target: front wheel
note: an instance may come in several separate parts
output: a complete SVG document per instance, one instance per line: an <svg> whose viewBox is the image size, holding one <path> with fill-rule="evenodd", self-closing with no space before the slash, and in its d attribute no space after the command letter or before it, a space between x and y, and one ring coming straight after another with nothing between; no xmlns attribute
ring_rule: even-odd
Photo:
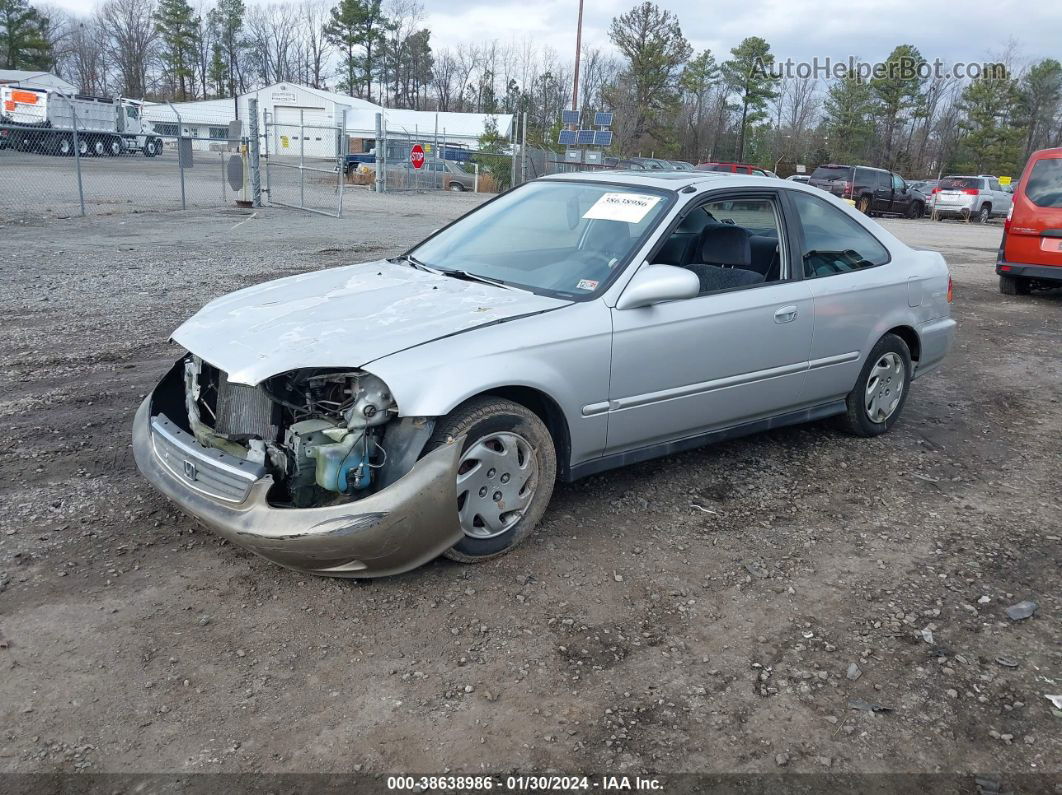
<svg viewBox="0 0 1062 795"><path fill-rule="evenodd" d="M464 188L461 184L456 182L453 182L449 185L448 189L453 192L463 192Z"/></svg>
<svg viewBox="0 0 1062 795"><path fill-rule="evenodd" d="M843 426L853 435L870 437L882 434L889 430L898 418L905 403L912 374L912 361L909 347L903 339L891 333L883 336L875 345L867 359L854 388L846 398L847 411L841 418Z"/></svg>
<svg viewBox="0 0 1062 795"><path fill-rule="evenodd" d="M924 213L924 205L920 202L912 202L908 209L907 217L911 219L918 219L922 217Z"/></svg>
<svg viewBox="0 0 1062 795"><path fill-rule="evenodd" d="M464 435L465 439L456 475L457 512L464 537L445 553L446 557L461 562L480 562L505 553L524 540L538 524L551 497L556 476L556 453L552 437L543 422L534 412L512 401L490 397L471 400L459 406L440 422L426 448L425 453Z"/></svg>

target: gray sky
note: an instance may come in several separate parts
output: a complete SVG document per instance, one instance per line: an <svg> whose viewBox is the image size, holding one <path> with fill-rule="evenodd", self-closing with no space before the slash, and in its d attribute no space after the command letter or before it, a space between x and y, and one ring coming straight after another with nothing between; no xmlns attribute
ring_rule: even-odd
<svg viewBox="0 0 1062 795"><path fill-rule="evenodd" d="M759 35L769 42L778 59L806 60L814 56L844 59L851 55L870 61L882 60L896 43L914 43L926 58L948 61L982 61L1001 52L1013 39L1023 60L1062 55L1062 3L1057 0L964 0L959 5L931 0L658 0L658 4L678 14L684 33L696 49L710 48L720 61L744 36ZM578 0L423 0L434 46L437 50L464 42L519 41L529 36L537 46L551 46L563 55L573 53ZM635 0L585 0L583 40L595 46L609 47L607 32L611 19L635 5ZM86 14L97 4L89 0L45 0L49 4ZM272 0L244 0L249 4L267 4Z"/></svg>

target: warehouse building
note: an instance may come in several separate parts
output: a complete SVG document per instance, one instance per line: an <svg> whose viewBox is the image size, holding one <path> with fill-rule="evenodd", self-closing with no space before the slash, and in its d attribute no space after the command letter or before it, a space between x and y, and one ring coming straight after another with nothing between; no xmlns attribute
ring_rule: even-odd
<svg viewBox="0 0 1062 795"><path fill-rule="evenodd" d="M147 106L144 113L160 135L182 135L194 139L196 149L223 149L227 146L228 123L239 115L246 136L250 98L258 101L260 135L265 139L268 123L268 139L263 141L270 153L298 156L301 152L310 157L335 157L340 143L336 129L344 119L349 151L355 153L371 151L375 145L377 112L383 114L390 138L430 143L435 142L474 149L489 120L493 120L500 134L509 138L513 116L508 114L481 114L389 109L363 99L286 82L268 86L240 95L236 101L225 99L183 103L160 103Z"/></svg>

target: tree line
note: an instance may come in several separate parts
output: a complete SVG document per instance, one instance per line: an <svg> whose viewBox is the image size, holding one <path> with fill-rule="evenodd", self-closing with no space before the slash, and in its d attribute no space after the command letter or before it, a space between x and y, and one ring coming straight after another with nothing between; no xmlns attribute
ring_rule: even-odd
<svg viewBox="0 0 1062 795"><path fill-rule="evenodd" d="M579 104L587 111L610 110L616 114L613 154L662 156L692 161L737 160L787 172L799 163L855 162L887 167L910 176L930 176L942 171L1015 174L1031 150L1062 143L1062 65L1054 58L1023 59L1014 46L999 54L1001 69L968 79L924 68L928 59L912 44L899 44L888 56L881 74L848 67L825 78L792 76L779 69L768 41L753 35L725 53L694 52L676 14L646 0L611 20L609 48L585 47L580 56ZM242 0L105 0L84 18L30 5L29 0L0 0L0 62L7 68L50 69L78 85L81 92L185 101L232 96L259 86L288 81L341 92L394 107L428 110L527 114L529 140L547 147L556 141L561 110L572 105L573 59L527 39L505 42L494 40L438 48L425 24L420 0L297 0L247 7Z"/></svg>

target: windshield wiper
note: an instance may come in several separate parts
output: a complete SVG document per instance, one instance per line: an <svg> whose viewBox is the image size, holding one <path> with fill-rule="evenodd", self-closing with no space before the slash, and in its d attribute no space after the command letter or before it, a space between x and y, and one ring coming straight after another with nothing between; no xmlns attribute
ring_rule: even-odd
<svg viewBox="0 0 1062 795"><path fill-rule="evenodd" d="M433 270L443 275L468 281L474 281L506 289L514 289L512 286L505 282L458 269L440 269Z"/></svg>
<svg viewBox="0 0 1062 795"><path fill-rule="evenodd" d="M411 266L417 269L432 273L437 273L438 271L428 266L424 263L411 255L407 254L398 258L398 259L407 261Z"/></svg>

